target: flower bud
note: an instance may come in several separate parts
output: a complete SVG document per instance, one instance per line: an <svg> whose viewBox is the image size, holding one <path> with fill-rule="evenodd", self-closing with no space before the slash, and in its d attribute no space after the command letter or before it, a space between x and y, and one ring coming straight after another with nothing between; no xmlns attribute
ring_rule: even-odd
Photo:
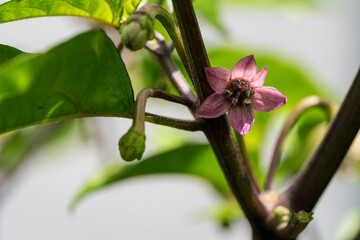
<svg viewBox="0 0 360 240"><path fill-rule="evenodd" d="M274 219L279 223L288 222L290 218L290 215L291 213L289 209L282 206L277 206L274 210Z"/></svg>
<svg viewBox="0 0 360 240"><path fill-rule="evenodd" d="M140 131L137 129L133 127L131 127L125 135L121 137L118 144L121 157L126 161L132 161L136 159L140 160L145 150L145 139L146 139L144 131Z"/></svg>
<svg viewBox="0 0 360 240"><path fill-rule="evenodd" d="M154 34L153 21L150 16L142 13L138 13L133 15L128 21L123 24L120 30L121 34L121 39L124 45L131 50L134 51L138 50L144 47L147 41L154 38Z"/></svg>

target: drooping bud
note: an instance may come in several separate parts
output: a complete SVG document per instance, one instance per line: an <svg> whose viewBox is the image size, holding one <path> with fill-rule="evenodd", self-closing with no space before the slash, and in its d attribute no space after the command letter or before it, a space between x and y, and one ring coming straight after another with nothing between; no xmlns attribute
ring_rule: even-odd
<svg viewBox="0 0 360 240"><path fill-rule="evenodd" d="M121 39L124 45L128 48L133 51L139 50L139 49L143 48L148 40L152 40L154 37L154 31L153 20L150 16L142 12L138 12L140 13L135 13L121 26L120 31L121 35Z"/></svg>
<svg viewBox="0 0 360 240"><path fill-rule="evenodd" d="M126 161L132 161L136 159L140 160L145 150L145 138L146 140L145 134L143 130L140 130L132 126L125 135L122 136L118 144L120 153L122 158Z"/></svg>

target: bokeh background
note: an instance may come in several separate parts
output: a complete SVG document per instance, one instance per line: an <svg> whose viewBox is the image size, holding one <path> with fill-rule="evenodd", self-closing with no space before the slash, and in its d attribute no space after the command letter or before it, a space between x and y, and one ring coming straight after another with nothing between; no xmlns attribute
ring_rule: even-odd
<svg viewBox="0 0 360 240"><path fill-rule="evenodd" d="M0 173L0 239L4 240L111 239L152 239L156 240L179 239L250 239L251 233L247 222L241 219L233 222L228 228L222 227L220 220L240 217L227 214L223 207L225 201L210 185L200 179L184 175L169 175L147 176L125 180L97 192L81 201L74 211L69 210L70 202L85 182L110 160L121 161L117 148L118 140L132 124L129 119L95 118L54 123L21 131L21 142L11 148L19 163L10 174ZM300 97L317 93L340 104L358 69L360 61L360 2L356 0L308 0L304 1L264 0L251 1L241 0L216 1L196 0L194 2L212 66L231 67L241 58L254 53L261 68L269 65L268 81L283 92L296 95L285 110L273 115L265 120L258 119L253 127L254 135L263 130L261 137L246 137L252 155L262 160L255 163L258 169L266 169L276 137L286 116ZM299 239L348 239L346 235L356 228L360 218L360 189L358 173L360 164L354 162L360 158L356 148L338 175L331 183L315 209L314 220ZM91 20L69 17L50 17L0 24L0 43L12 46L26 52L42 52L80 33L99 26ZM184 132L146 123L147 147L144 158L176 148L188 142L197 143L207 143L202 133ZM147 85L169 88L156 63L153 63L145 50L138 53L123 52L123 57L134 85L135 92ZM305 138L301 134L300 125L287 144L287 155L283 157L286 162L279 170L282 175L276 180L279 184L298 169L302 161L293 156L302 157L299 146ZM191 119L190 113L183 107L157 100L150 100L147 106L147 112L159 113L175 117ZM322 131L313 127L306 132L306 141L314 140ZM119 43L119 37L114 30L106 28L115 43ZM0 149L4 153L5 139L8 135L0 140ZM323 120L318 112L314 112L317 123ZM45 138L49 133L54 135L50 138ZM308 123L313 118L309 114ZM359 141L355 147L359 148Z"/></svg>

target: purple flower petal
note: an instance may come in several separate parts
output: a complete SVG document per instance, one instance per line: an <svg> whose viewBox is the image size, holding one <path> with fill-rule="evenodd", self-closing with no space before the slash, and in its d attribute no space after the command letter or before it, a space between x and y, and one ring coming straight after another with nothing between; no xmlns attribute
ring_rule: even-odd
<svg viewBox="0 0 360 240"><path fill-rule="evenodd" d="M287 100L285 96L280 92L276 89L271 87L260 87L255 89L255 94L252 98L252 108L257 111L262 112L266 112L274 110L282 106L286 103Z"/></svg>
<svg viewBox="0 0 360 240"><path fill-rule="evenodd" d="M250 81L251 88L252 87L260 87L264 84L265 80L268 70L268 66L264 68L257 73Z"/></svg>
<svg viewBox="0 0 360 240"><path fill-rule="evenodd" d="M212 89L217 92L223 92L230 80L231 74L231 72L227 69L220 67L215 68L209 67L205 68L205 70L207 80Z"/></svg>
<svg viewBox="0 0 360 240"><path fill-rule="evenodd" d="M257 74L257 68L255 59L253 55L250 55L238 61L232 69L232 79L234 80L238 78L241 79L247 80L251 78Z"/></svg>
<svg viewBox="0 0 360 240"><path fill-rule="evenodd" d="M246 135L250 130L255 120L254 113L250 106L240 106L242 107L237 106L238 107L231 107L228 114L228 119L229 123L236 131L242 135Z"/></svg>
<svg viewBox="0 0 360 240"><path fill-rule="evenodd" d="M225 97L222 93L215 93L211 95L201 104L201 105L198 109L195 114L195 116L205 118L216 118L226 113L229 109L231 105L231 101Z"/></svg>

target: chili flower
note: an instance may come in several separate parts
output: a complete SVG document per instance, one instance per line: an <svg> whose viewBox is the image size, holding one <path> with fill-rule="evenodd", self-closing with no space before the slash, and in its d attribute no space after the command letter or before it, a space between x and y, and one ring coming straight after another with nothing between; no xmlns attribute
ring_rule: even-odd
<svg viewBox="0 0 360 240"><path fill-rule="evenodd" d="M221 67L213 68L211 67L205 68L208 83L215 92L206 99L196 111L195 116L205 118L216 118L228 112L228 122L234 129L242 135L246 135L250 130L255 120L253 110L260 112L266 112L274 110L284 105L287 101L286 97L275 88L263 86L268 69L268 66L258 72L254 56L250 55L237 62L231 71Z"/></svg>

